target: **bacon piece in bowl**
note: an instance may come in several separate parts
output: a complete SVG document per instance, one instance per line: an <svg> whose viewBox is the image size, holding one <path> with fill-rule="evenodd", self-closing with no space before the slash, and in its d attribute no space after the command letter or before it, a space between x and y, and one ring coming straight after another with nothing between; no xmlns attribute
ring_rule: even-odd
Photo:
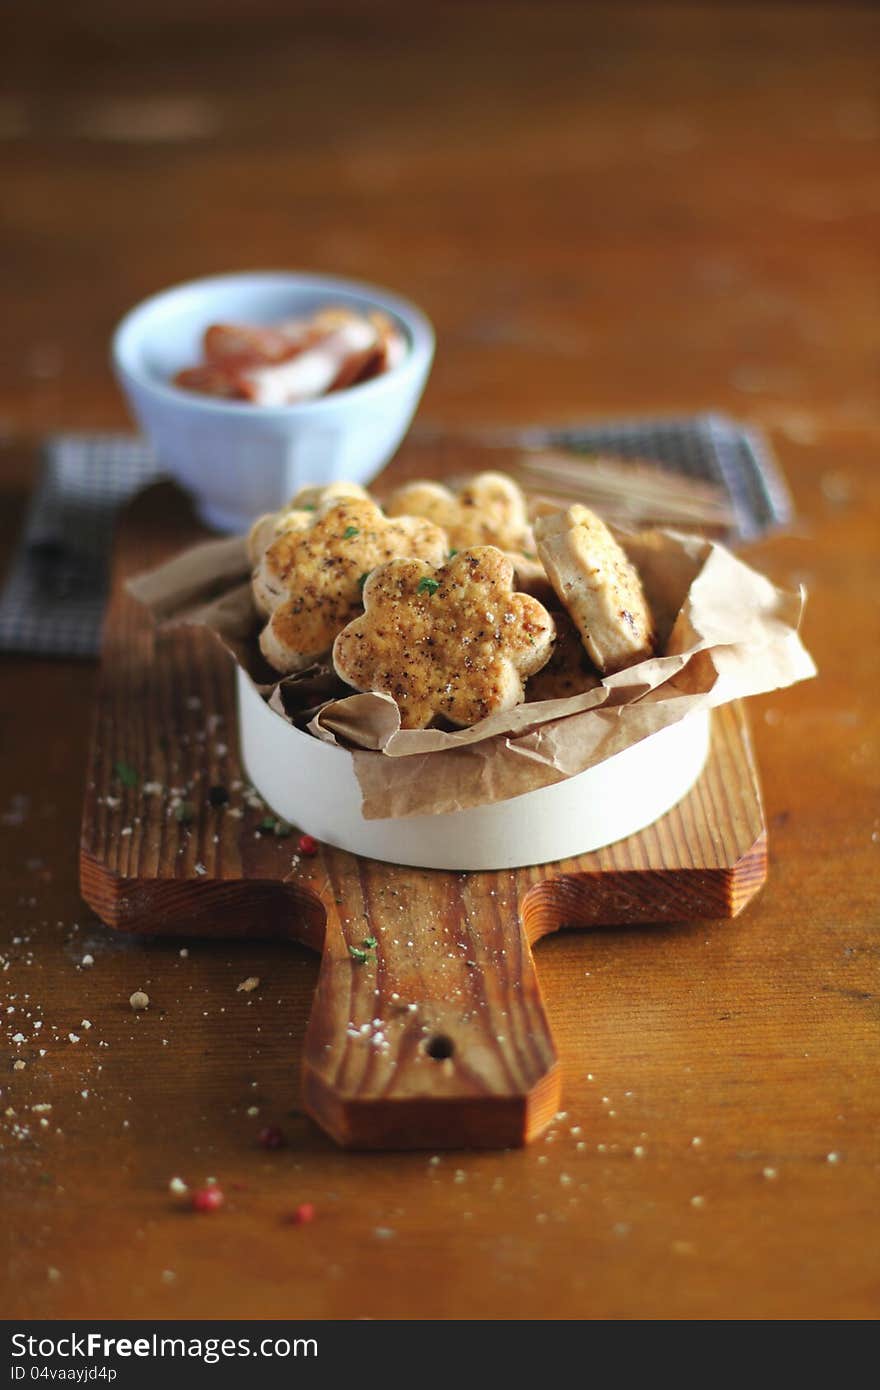
<svg viewBox="0 0 880 1390"><path fill-rule="evenodd" d="M276 407L302 403L361 383L399 366L406 353L405 340L387 315L377 312L362 314L343 307L322 309L309 319L293 319L271 326L219 323L210 325L204 333L203 347L206 363L179 371L173 379L176 386L204 394L247 401L260 406Z"/></svg>
<svg viewBox="0 0 880 1390"><path fill-rule="evenodd" d="M291 321L278 327L261 327L227 324L212 324L204 334L204 353L209 363L224 365L231 363L270 364L284 361L298 352L306 340L309 329L307 324Z"/></svg>

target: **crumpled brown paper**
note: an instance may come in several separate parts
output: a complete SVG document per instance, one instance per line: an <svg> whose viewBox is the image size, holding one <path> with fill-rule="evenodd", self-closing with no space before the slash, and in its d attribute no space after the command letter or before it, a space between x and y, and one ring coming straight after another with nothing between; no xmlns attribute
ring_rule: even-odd
<svg viewBox="0 0 880 1390"><path fill-rule="evenodd" d="M598 687L577 697L521 705L458 731L400 729L400 714L392 697L380 693L348 694L328 664L282 680L264 663L257 643L260 621L251 600L244 540L205 542L128 585L159 623L195 623L211 629L279 715L319 738L351 747L366 819L450 812L517 796L582 772L697 710L794 684L817 673L798 635L805 594L781 590L716 542L668 531L617 535L639 570L657 622L661 655L604 679Z"/></svg>

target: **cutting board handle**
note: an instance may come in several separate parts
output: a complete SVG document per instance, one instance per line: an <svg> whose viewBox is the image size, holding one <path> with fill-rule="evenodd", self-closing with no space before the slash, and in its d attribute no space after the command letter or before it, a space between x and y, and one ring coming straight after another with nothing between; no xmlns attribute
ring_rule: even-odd
<svg viewBox="0 0 880 1390"><path fill-rule="evenodd" d="M341 1145L354 1148L509 1147L522 1145L544 1128L559 1105L559 1067L520 913L514 874L448 875L396 869L384 878L353 870L350 856L326 855L329 879L325 902L327 917L319 979L305 1044L304 1101L309 1114Z"/></svg>

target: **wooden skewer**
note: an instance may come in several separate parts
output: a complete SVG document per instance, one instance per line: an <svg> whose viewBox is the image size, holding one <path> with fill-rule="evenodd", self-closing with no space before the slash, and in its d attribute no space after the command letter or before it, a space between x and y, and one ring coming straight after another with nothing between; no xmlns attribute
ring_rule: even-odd
<svg viewBox="0 0 880 1390"><path fill-rule="evenodd" d="M604 457L582 458L559 452L535 450L522 455L508 470L526 491L536 496L538 504L580 501L593 506L609 519L632 522L677 522L727 528L735 521L728 499L721 488L704 480L686 478L646 462L627 461Z"/></svg>

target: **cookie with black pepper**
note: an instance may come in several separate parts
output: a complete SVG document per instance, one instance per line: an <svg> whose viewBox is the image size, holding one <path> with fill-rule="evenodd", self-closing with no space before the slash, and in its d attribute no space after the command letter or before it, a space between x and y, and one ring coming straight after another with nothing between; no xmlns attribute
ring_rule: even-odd
<svg viewBox="0 0 880 1390"><path fill-rule="evenodd" d="M280 534L264 552L253 575L255 601L271 615L259 638L262 653L273 668L285 675L304 669L327 654L340 630L362 610L362 590L370 571L396 557L415 556L434 564L440 563L448 550L448 538L440 528L420 517L387 518L372 500L354 497L331 502L310 515L309 525Z"/></svg>
<svg viewBox="0 0 880 1390"><path fill-rule="evenodd" d="M559 599L577 626L586 650L600 672L606 675L627 668L653 655L655 648L655 624L639 575L623 549L602 520L588 508L577 503L560 512L539 517L534 524L538 554Z"/></svg>
<svg viewBox="0 0 880 1390"><path fill-rule="evenodd" d="M524 681L543 667L551 654L555 630L552 617L534 597L514 591L514 568L510 559L494 546L467 548L439 567L418 559L395 559L372 572L363 589L364 613L347 624L333 643L333 663L340 678L358 690L390 693L400 708L402 728L425 728L440 717L459 727L468 727L496 712L516 707L524 699Z"/></svg>
<svg viewBox="0 0 880 1390"><path fill-rule="evenodd" d="M534 552L534 544L530 529L524 495L515 481L505 474L497 472L484 472L470 478L453 488L437 482L417 481L404 485L392 494L387 505L388 515L419 515L431 520L447 532L451 547L458 550L481 545L493 545L504 551L517 553Z"/></svg>
<svg viewBox="0 0 880 1390"><path fill-rule="evenodd" d="M340 481L324 485L308 485L299 490L284 509L259 517L252 525L247 541L248 556L252 565L256 566L267 548L276 538L287 531L307 529L313 519L313 514L336 501L352 497L367 499L369 494L357 483Z"/></svg>

